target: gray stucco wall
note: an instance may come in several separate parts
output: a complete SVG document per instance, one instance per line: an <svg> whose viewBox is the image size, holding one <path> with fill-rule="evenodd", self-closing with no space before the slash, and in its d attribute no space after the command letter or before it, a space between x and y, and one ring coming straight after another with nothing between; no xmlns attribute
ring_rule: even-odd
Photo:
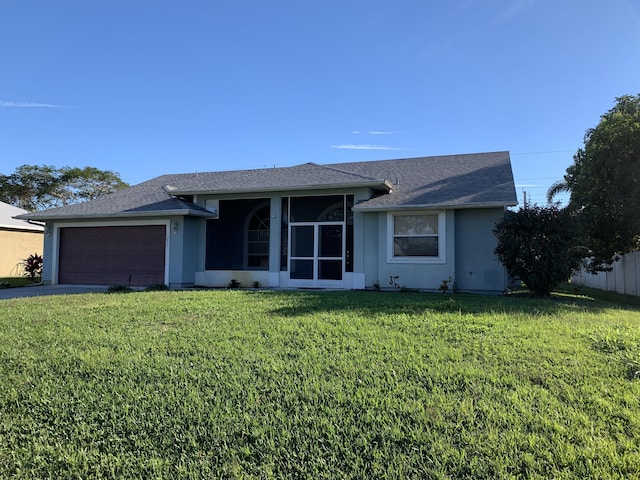
<svg viewBox="0 0 640 480"><path fill-rule="evenodd" d="M169 266L169 283L171 287L180 287L193 286L195 279L195 272L202 261L203 254L202 250L203 236L202 232L205 220L201 218L189 217L173 217L171 220L171 225L176 225L175 234L172 230L170 237Z"/></svg>
<svg viewBox="0 0 640 480"><path fill-rule="evenodd" d="M45 284L51 284L53 280L53 228L50 223L45 228L44 240L43 249L43 259L42 282Z"/></svg>
<svg viewBox="0 0 640 480"><path fill-rule="evenodd" d="M497 245L497 240L492 231L495 226L504 216L504 210L500 208L493 209L479 209L457 210L455 215L456 235L456 269L455 278L457 286L460 290L492 293L504 291L507 283L505 270L493 251Z"/></svg>
<svg viewBox="0 0 640 480"><path fill-rule="evenodd" d="M389 239L387 213L362 213L365 234L363 244L364 267L366 288L370 288L377 282L382 289L390 289L394 288L390 283L390 277L398 277L393 280L402 287L436 291L445 280L452 279L459 290L483 293L492 293L504 291L506 283L504 270L493 252L496 245L496 239L492 232L494 226L503 217L503 209L488 209L446 210L445 215L445 255L443 263L404 263L389 261L387 251Z"/></svg>
<svg viewBox="0 0 640 480"><path fill-rule="evenodd" d="M282 226L282 200L280 195L270 195L270 202L271 211L270 234L269 257L269 272L276 273L280 271L281 244Z"/></svg>
<svg viewBox="0 0 640 480"><path fill-rule="evenodd" d="M386 222L384 214L376 213L356 213L354 219L361 218L362 230L362 249L356 249L356 253L361 257L362 269L361 271L365 273L365 285L367 289L373 287L374 283L379 283L382 288L388 286L387 279L381 278L379 272L379 262L377 256L380 250L379 245L379 223Z"/></svg>
<svg viewBox="0 0 640 480"><path fill-rule="evenodd" d="M365 214L365 223L367 231L364 246L365 268L365 287L371 287L377 282L382 289L396 288L390 282L391 276L398 287L426 290L437 290L443 281L455 276L454 219L454 211L445 211L445 262L433 263L402 261L389 261L388 252L389 233L387 228L388 222L386 212Z"/></svg>

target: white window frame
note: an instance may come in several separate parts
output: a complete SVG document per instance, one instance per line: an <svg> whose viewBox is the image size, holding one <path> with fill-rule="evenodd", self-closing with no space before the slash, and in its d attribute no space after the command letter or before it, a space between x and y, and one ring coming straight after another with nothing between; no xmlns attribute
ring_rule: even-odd
<svg viewBox="0 0 640 480"><path fill-rule="evenodd" d="M446 262L446 254L445 250L446 242L446 215L444 211L408 211L404 212L388 212L387 217L387 263L419 263L442 264ZM438 256L394 256L394 218L400 216L416 216L418 215L437 215L438 219Z"/></svg>

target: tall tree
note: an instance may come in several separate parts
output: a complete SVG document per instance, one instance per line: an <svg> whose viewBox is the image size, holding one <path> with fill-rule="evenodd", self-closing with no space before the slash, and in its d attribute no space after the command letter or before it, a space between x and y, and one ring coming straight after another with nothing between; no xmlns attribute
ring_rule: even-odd
<svg viewBox="0 0 640 480"><path fill-rule="evenodd" d="M58 168L51 166L24 165L17 168L14 173L7 175L0 174L0 201L11 204L29 211L38 211L70 204L91 200L105 194L127 187L126 183L121 180L118 174L111 171L105 171L92 167L79 168L75 167L66 167Z"/></svg>
<svg viewBox="0 0 640 480"><path fill-rule="evenodd" d="M574 156L572 165L567 168L563 181L554 184L547 193L549 202L560 191L570 192L569 209L579 214L580 240L588 249L591 260L589 267L590 271L606 270L619 255L637 249L640 232L640 95L626 95L616 99L616 105L602 116L597 126L588 130L585 135L584 145Z"/></svg>
<svg viewBox="0 0 640 480"><path fill-rule="evenodd" d="M66 186L65 190L69 193L68 203L76 203L91 200L123 188L129 186L120 179L119 175L111 171L100 170L94 167L75 168L65 167L60 170L61 174L61 183Z"/></svg>

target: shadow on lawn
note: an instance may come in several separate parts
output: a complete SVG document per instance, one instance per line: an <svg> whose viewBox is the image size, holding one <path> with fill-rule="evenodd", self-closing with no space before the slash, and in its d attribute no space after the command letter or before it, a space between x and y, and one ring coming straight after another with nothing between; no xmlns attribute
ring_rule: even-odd
<svg viewBox="0 0 640 480"><path fill-rule="evenodd" d="M295 316L325 312L349 312L380 315L386 312L395 314L402 313L412 314L426 312L476 314L512 312L543 316L576 311L598 311L605 308L633 308L625 305L607 304L590 297L566 294L558 294L546 299L540 299L524 293L497 296L466 294L448 294L407 292L337 291L266 291L259 293L285 297L282 303L287 305L273 310L273 314L284 316Z"/></svg>

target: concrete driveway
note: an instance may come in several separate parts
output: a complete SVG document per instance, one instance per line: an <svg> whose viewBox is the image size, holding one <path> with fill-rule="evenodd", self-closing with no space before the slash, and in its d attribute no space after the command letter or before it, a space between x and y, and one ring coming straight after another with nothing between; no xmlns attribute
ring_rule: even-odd
<svg viewBox="0 0 640 480"><path fill-rule="evenodd" d="M92 286L70 285L42 285L40 286L35 286L12 288L0 289L0 300L15 298L30 297L53 295L78 294L95 292L102 293L107 291L108 286Z"/></svg>

